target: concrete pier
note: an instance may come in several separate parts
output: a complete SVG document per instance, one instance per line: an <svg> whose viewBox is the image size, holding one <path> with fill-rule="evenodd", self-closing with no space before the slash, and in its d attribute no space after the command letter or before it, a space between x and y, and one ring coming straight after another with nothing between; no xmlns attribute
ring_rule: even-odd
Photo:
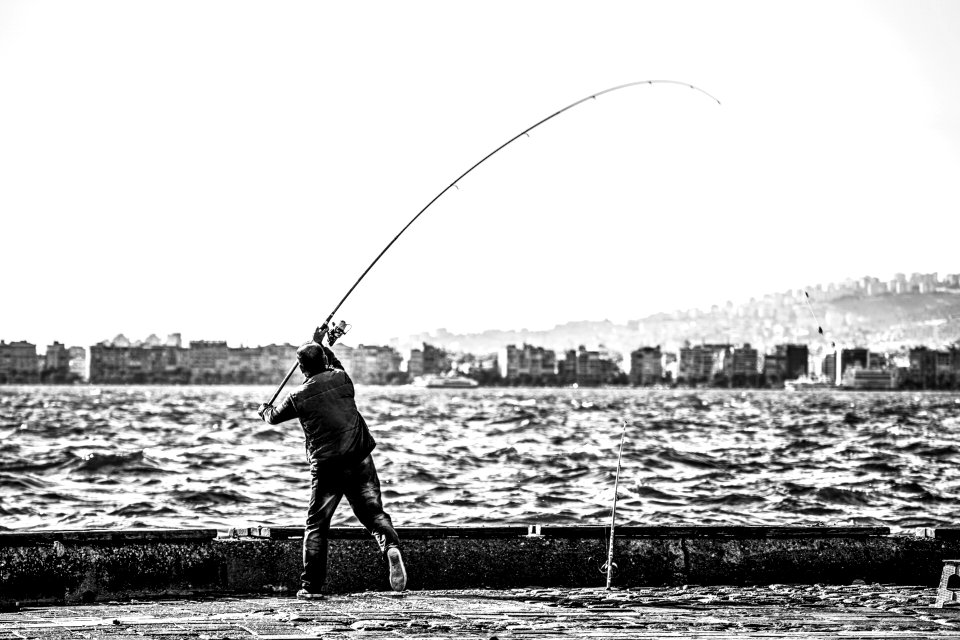
<svg viewBox="0 0 960 640"><path fill-rule="evenodd" d="M59 531L0 534L0 603L65 604L144 598L213 596L228 594L291 594L296 592L301 564L301 527L252 527L239 529ZM683 585L759 585L775 583L833 584L874 583L937 586L944 558L960 557L960 538L955 530L923 530L922 535L892 535L882 527L623 527L616 529L614 586L623 588ZM604 586L608 528L602 527L556 527L532 525L508 527L462 527L399 528L409 572L408 590L441 589L509 589L530 587L589 588ZM332 529L327 589L331 594L386 590L386 573L374 542L361 528Z"/></svg>
<svg viewBox="0 0 960 640"><path fill-rule="evenodd" d="M960 609L930 609L936 589L916 586L863 584L847 585L797 585L779 584L755 587L721 586L640 587L631 589L535 588L502 590L410 591L398 596L383 591L333 595L320 602L302 602L288 596L239 596L193 599L112 602L51 607L27 607L0 613L0 639L97 639L227 640L387 639L414 638L434 640L581 639L626 640L680 638L730 640L786 638L805 639L845 638L896 639L960 638Z"/></svg>

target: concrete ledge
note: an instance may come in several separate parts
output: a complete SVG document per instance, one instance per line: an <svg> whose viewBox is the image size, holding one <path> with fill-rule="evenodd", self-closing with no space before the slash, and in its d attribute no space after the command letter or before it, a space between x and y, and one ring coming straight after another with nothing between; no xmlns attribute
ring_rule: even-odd
<svg viewBox="0 0 960 640"><path fill-rule="evenodd" d="M300 584L302 527L252 527L227 530L100 530L0 533L0 600L27 602L73 602L231 593L293 593ZM614 582L619 586L802 583L848 584L857 579L872 582L936 586L945 557L960 557L960 540L953 536L890 536L886 528L788 527L624 527L616 529ZM519 588L532 586L582 588L604 586L608 527L560 527L527 525L502 527L399 527L411 589ZM373 540L360 528L332 529L327 587L332 593L387 589L384 563Z"/></svg>
<svg viewBox="0 0 960 640"><path fill-rule="evenodd" d="M51 544L55 542L87 543L120 543L165 541L169 542L208 541L217 537L219 532L215 529L103 529L62 530L30 532L0 532L0 547L12 547ZM302 527L299 534L302 536Z"/></svg>
<svg viewBox="0 0 960 640"><path fill-rule="evenodd" d="M756 538L809 538L814 532L817 538L856 538L889 535L890 531L888 527L827 527L715 526L625 526L616 528L615 534L618 539L627 538L727 538L735 539ZM598 526L565 526L521 525L514 526L458 527L411 527L397 528L403 539L446 538L501 538L539 536L575 539L608 538L610 527ZM219 532L219 537L236 538L250 537L277 539L302 538L304 527L259 526L244 528L233 528ZM369 537L363 529L343 527L330 529L329 539L360 539ZM186 533L201 535L210 531L194 530ZM4 535L0 534L1 546Z"/></svg>

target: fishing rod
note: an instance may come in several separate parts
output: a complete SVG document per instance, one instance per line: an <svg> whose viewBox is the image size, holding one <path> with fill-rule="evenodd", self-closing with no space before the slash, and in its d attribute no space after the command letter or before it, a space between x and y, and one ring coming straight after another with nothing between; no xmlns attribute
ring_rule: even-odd
<svg viewBox="0 0 960 640"><path fill-rule="evenodd" d="M607 560L606 565L606 589L610 591L612 582L612 574L614 566L613 560L614 544L614 534L616 511L618 496L618 486L621 467L623 448L627 425L626 421L624 421L619 450L615 479L613 505L611 514L610 535Z"/></svg>
<svg viewBox="0 0 960 640"><path fill-rule="evenodd" d="M818 327L818 333L826 339L822 326L819 321L814 311L810 301L810 297L808 292L804 291L806 305L812 316L814 321ZM835 342L831 341L831 346L835 346Z"/></svg>
<svg viewBox="0 0 960 640"><path fill-rule="evenodd" d="M830 348L834 350L835 357L834 364L835 369L834 384L838 386L840 385L842 370L842 344L839 348L835 340L829 340L830 344ZM825 342L827 339L810 302L810 297L808 292L804 290L805 300L808 308L818 326L818 332L823 338Z"/></svg>
<svg viewBox="0 0 960 640"><path fill-rule="evenodd" d="M343 322L333 327L329 326L336 313L371 269L409 227L431 206L450 189L457 187L457 183L495 154L532 130L567 111L583 103L614 91L638 85L673 84L685 86L700 93L721 104L717 98L696 86L683 82L672 80L642 80L618 85L589 95L562 108L515 135L486 155L459 176L429 201L399 232L384 248L350 288L326 319L314 332L314 342L321 343L324 336L328 336L328 343L332 346L348 329L347 325ZM297 368L296 362L289 370L268 404L272 405Z"/></svg>

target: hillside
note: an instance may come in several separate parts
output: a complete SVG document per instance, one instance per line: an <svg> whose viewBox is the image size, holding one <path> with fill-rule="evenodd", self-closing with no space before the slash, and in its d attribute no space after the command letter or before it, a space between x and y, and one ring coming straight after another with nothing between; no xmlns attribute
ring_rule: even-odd
<svg viewBox="0 0 960 640"><path fill-rule="evenodd" d="M951 289L927 293L888 294L875 296L850 295L814 304L810 309L802 299L791 298L774 307L759 303L702 311L660 313L620 325L606 320L595 321L585 320L564 323L548 330L491 330L473 334L455 334L444 331L414 335L394 342L403 351L424 341L450 350L477 353L495 352L507 344L525 342L560 351L582 345L592 348L602 345L625 354L641 346L659 345L668 350L677 349L686 339L692 342L749 343L764 349L786 342L809 344L813 350L825 350L835 341L845 345L869 347L879 351L893 351L905 346L925 345L937 348L960 341L960 292ZM825 332L819 337L811 308Z"/></svg>

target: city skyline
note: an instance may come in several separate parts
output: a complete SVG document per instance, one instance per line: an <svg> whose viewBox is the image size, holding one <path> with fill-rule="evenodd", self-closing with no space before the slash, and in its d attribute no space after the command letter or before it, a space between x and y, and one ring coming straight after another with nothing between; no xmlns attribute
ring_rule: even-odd
<svg viewBox="0 0 960 640"><path fill-rule="evenodd" d="M337 314L355 327L350 340L371 344L441 326L462 334L490 327L546 327L564 319L630 319L865 273L892 274L906 264L921 272L956 272L950 251L933 251L922 238L950 237L959 229L960 81L952 62L960 57L960 4L887 0L876 2L640 2L398 5L228 2L187 5L151 2L7 2L0 5L0 173L5 242L0 257L9 311L0 317L0 336L88 345L121 332L142 336L182 331L187 338L223 337L232 343L264 344L305 341L388 240L447 183L501 143L557 109L609 87L648 78L692 83L720 99L722 106L678 84L635 87L590 100L514 143L449 192L387 253Z"/></svg>
<svg viewBox="0 0 960 640"><path fill-rule="evenodd" d="M692 308L657 312L663 314L681 317L758 305L788 306L800 296L814 294L809 299L819 304L839 296L864 294L870 296L909 293L913 291L929 293L939 286L947 290L960 290L960 273L943 274L912 272L897 272L889 279L882 279L870 275L833 282L812 284L800 289L777 292L770 292L751 297L750 302L716 304ZM59 343L87 347L96 344L108 343L115 344L118 339L131 344L150 344L159 345L172 340L181 343L212 341L227 341L231 347L262 347L303 343L289 340L258 344L245 340L229 341L220 335L192 336L180 330L162 333L154 331L142 337L122 331L87 344L65 340L60 336L46 342L37 342L25 337L14 337L0 335L0 339L10 342L24 341L35 345L41 355L48 344ZM366 344L385 344L410 346L414 343L428 341L423 337L429 335L437 339L436 332L445 333L446 328L433 328L405 336L392 336L388 339ZM569 319L554 325L553 330L567 324L594 321L582 319ZM488 328L483 331L492 330L523 333L528 329L510 328ZM635 318L623 323L626 328L642 322L643 318ZM354 343L349 337L341 342ZM734 340L739 343L757 340ZM697 339L689 337L683 339Z"/></svg>
<svg viewBox="0 0 960 640"><path fill-rule="evenodd" d="M649 345L631 349L628 358L604 348L549 349L525 342L505 344L493 354L453 352L425 343L410 350L406 359L395 346L333 345L334 365L346 369L357 383L379 385L457 386L587 386L610 385L654 386L658 385L796 388L840 387L869 390L922 389L956 389L960 383L960 342L944 350L917 345L892 354L859 347L837 347L834 352L817 355L805 344L779 343L772 351L745 344L692 342L674 350ZM34 344L0 342L0 384L185 385L270 384L282 378L297 349L293 344L232 348L222 341L199 341L183 346L177 334L164 341L152 339L134 344L124 338L91 346L88 358L84 348L53 343L45 355L37 355ZM304 380L298 373L292 383L299 384Z"/></svg>

